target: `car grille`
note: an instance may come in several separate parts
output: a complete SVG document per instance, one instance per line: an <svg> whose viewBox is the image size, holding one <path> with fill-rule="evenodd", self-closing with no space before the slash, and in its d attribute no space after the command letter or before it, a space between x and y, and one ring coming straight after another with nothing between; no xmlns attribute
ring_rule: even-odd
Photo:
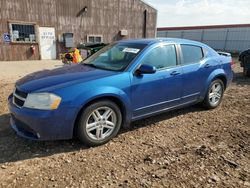
<svg viewBox="0 0 250 188"><path fill-rule="evenodd" d="M21 108L24 104L28 94L19 90L20 89L15 88L13 95L13 102L17 107Z"/></svg>

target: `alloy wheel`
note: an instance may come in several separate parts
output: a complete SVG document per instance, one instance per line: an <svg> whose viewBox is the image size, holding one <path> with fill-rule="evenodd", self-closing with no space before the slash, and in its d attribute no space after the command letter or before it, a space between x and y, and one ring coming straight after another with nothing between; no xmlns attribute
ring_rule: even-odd
<svg viewBox="0 0 250 188"><path fill-rule="evenodd" d="M94 140L98 141L103 140L112 134L115 128L117 121L117 116L115 112L109 107L103 106L105 107L100 107L92 111L87 119L86 124L86 132L89 137Z"/></svg>
<svg viewBox="0 0 250 188"><path fill-rule="evenodd" d="M221 84L222 83L215 82L210 89L209 94L209 101L211 105L215 106L219 103L222 96L223 88Z"/></svg>

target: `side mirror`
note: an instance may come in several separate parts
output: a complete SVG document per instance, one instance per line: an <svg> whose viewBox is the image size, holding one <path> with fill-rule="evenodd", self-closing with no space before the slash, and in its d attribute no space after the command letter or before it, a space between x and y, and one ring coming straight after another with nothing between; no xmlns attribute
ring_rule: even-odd
<svg viewBox="0 0 250 188"><path fill-rule="evenodd" d="M142 64L136 71L135 73L138 75L145 74L154 74L156 72L156 68L155 67L150 65Z"/></svg>

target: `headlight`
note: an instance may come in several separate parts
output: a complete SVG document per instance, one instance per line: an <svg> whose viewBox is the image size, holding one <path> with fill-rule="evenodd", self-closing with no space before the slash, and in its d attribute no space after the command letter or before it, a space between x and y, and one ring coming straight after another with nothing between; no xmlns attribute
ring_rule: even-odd
<svg viewBox="0 0 250 188"><path fill-rule="evenodd" d="M54 94L46 93L31 93L30 95L29 93L25 101L24 106L24 107L37 109L46 110L54 110L58 108L60 104L62 98Z"/></svg>

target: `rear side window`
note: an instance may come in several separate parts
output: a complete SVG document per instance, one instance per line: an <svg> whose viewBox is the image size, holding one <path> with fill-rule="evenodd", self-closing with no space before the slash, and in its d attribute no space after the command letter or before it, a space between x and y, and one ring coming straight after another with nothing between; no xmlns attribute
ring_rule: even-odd
<svg viewBox="0 0 250 188"><path fill-rule="evenodd" d="M199 62L203 57L203 53L202 48L198 46L188 45L181 45L181 48L183 56L183 60L182 64L187 65L185 64L190 64Z"/></svg>
<svg viewBox="0 0 250 188"><path fill-rule="evenodd" d="M167 45L163 46L157 47L153 49L143 58L142 63L143 64L152 65L150 66L155 66L157 70L162 69L169 67L172 67L177 65L176 51L174 45Z"/></svg>

